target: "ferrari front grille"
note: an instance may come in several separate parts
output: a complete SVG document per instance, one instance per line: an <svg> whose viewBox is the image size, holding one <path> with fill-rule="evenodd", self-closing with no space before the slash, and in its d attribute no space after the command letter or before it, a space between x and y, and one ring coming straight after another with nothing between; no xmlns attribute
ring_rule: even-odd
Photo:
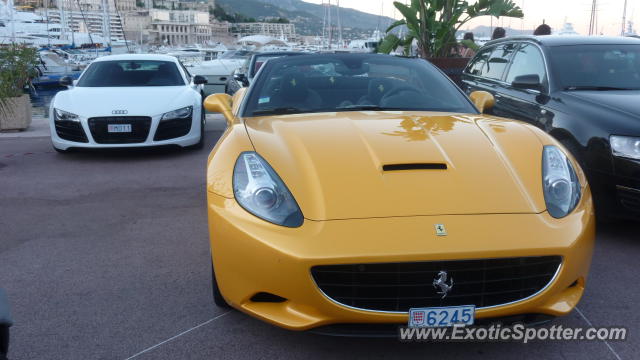
<svg viewBox="0 0 640 360"><path fill-rule="evenodd" d="M340 304L359 309L388 312L407 312L410 308L467 305L474 305L478 308L494 307L523 300L539 293L552 282L559 270L562 260L561 256L541 256L535 257L500 258L490 259L417 262L334 265L312 266L311 273L318 287L327 297Z"/></svg>

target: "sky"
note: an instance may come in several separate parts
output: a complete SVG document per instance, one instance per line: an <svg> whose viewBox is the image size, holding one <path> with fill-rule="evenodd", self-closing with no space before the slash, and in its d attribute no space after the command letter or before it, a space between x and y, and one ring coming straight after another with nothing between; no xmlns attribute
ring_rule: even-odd
<svg viewBox="0 0 640 360"><path fill-rule="evenodd" d="M575 30L585 36L588 32L592 0L514 0L514 2L522 8L525 16L523 20L518 19L502 18L497 21L494 17L493 26L499 26L510 27L518 29L533 29L544 21L555 30L561 29L565 21L573 24ZM598 0L598 32L607 35L620 35L622 23L622 16L624 5L624 0ZM382 14L394 18L400 18L400 14L393 5L393 0L339 0L341 7L350 8L374 14ZM634 21L636 31L640 33L640 0L628 0L627 11L627 19ZM490 17L483 17L471 21L462 30L471 29L478 25L491 25ZM303 1L320 4L323 0L305 0ZM397 0L405 4L410 0ZM338 0L331 0L331 3L335 5ZM329 0L324 0L326 4Z"/></svg>

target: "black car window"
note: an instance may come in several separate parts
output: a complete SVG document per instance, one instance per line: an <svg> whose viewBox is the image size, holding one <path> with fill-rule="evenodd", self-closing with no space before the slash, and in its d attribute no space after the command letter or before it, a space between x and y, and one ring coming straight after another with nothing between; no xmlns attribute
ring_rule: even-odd
<svg viewBox="0 0 640 360"><path fill-rule="evenodd" d="M465 72L472 75L481 76L486 72L486 66L487 60L493 49L489 48L491 49L486 49L481 51L474 57L465 70Z"/></svg>
<svg viewBox="0 0 640 360"><path fill-rule="evenodd" d="M506 78L506 82L511 83L517 76L528 75L538 75L541 81L544 81L546 77L546 73L545 69L544 60L541 53L534 45L529 44L525 44L516 51Z"/></svg>
<svg viewBox="0 0 640 360"><path fill-rule="evenodd" d="M630 89L635 90L640 89L640 45L602 44L604 45L587 45L559 46L551 48L550 64L558 78L559 85L567 90L596 89Z"/></svg>
<svg viewBox="0 0 640 360"><path fill-rule="evenodd" d="M504 44L496 47L490 54L486 63L485 70L483 70L483 76L493 79L501 80L505 70L509 62L511 56L514 51L515 44Z"/></svg>
<svg viewBox="0 0 640 360"><path fill-rule="evenodd" d="M185 82L174 62L170 61L142 60L115 60L111 61L96 61L89 66L79 80L76 87L130 87L153 86L184 86Z"/></svg>

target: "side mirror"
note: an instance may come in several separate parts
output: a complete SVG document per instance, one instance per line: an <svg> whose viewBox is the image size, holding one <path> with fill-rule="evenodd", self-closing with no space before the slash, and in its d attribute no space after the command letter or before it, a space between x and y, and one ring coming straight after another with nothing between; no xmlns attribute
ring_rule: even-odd
<svg viewBox="0 0 640 360"><path fill-rule="evenodd" d="M495 103L495 99L491 93L484 91L473 91L469 96L469 97L481 113L487 113L491 109L492 109Z"/></svg>
<svg viewBox="0 0 640 360"><path fill-rule="evenodd" d="M63 76L65 77L60 78L59 83L62 86L71 86L73 85L73 81L71 77L67 76Z"/></svg>
<svg viewBox="0 0 640 360"><path fill-rule="evenodd" d="M515 77L511 85L513 88L520 89L529 90L542 91L542 86L541 81L539 75L535 74L529 75L523 75Z"/></svg>
<svg viewBox="0 0 640 360"><path fill-rule="evenodd" d="M230 95L222 93L218 93L210 95L205 99L204 104L205 109L210 112L223 114L229 126L234 121L234 117L232 113L232 99Z"/></svg>
<svg viewBox="0 0 640 360"><path fill-rule="evenodd" d="M249 85L248 79L247 78L245 74L241 73L237 73L233 75L234 80L235 80L242 83L245 87Z"/></svg>
<svg viewBox="0 0 640 360"><path fill-rule="evenodd" d="M208 80L203 76L199 75L195 75L193 78L193 83L196 85L207 84L208 82Z"/></svg>

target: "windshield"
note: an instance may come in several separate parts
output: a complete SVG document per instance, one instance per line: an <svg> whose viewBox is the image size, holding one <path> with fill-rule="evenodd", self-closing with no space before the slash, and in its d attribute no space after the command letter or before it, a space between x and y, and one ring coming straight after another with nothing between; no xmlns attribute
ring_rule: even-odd
<svg viewBox="0 0 640 360"><path fill-rule="evenodd" d="M611 89L640 89L640 45L579 45L577 46L561 46L551 48L551 62L555 75L559 80L559 85L565 90L598 89L606 90Z"/></svg>
<svg viewBox="0 0 640 360"><path fill-rule="evenodd" d="M287 57L268 61L252 89L244 111L244 116L256 116L301 113L370 110L406 110L474 113L477 112L463 94L442 74L424 60L400 58L384 55L360 54L327 54Z"/></svg>
<svg viewBox="0 0 640 360"><path fill-rule="evenodd" d="M174 62L166 61L134 60L121 60L119 61L100 61L92 63L86 70L79 80L77 86L80 87L128 87L151 86L177 86L186 85Z"/></svg>
<svg viewBox="0 0 640 360"><path fill-rule="evenodd" d="M249 77L254 77L265 62L269 60L286 56L302 55L302 53L298 54L283 54L261 55L256 55L254 64L253 69L250 69Z"/></svg>

